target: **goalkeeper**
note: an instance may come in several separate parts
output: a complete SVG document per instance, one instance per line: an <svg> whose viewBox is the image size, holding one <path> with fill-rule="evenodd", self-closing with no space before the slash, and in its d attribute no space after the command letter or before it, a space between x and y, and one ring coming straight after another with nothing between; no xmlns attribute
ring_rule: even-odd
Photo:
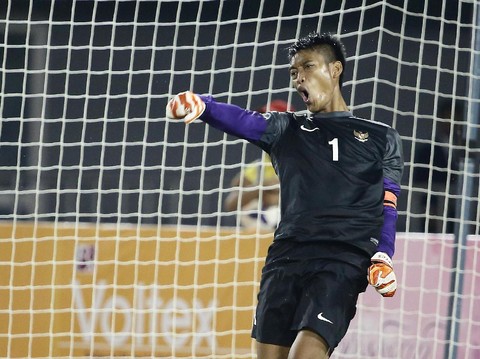
<svg viewBox="0 0 480 359"><path fill-rule="evenodd" d="M190 92L179 93L167 104L167 116L191 122L198 118L216 128L255 144L269 154L280 181L281 193L281 218L263 268L252 335L257 340L257 354L259 359L302 358L328 358L344 336L355 313L359 293L364 292L369 282L384 298L393 296L397 286L391 258L394 253L397 214L396 205L403 168L401 141L397 132L385 124L355 117L349 110L341 92L345 63L344 46L335 36L314 33L298 40L289 48L290 77L293 86L301 97L308 111L304 113L268 112L264 114L217 102L210 96L200 96Z"/></svg>

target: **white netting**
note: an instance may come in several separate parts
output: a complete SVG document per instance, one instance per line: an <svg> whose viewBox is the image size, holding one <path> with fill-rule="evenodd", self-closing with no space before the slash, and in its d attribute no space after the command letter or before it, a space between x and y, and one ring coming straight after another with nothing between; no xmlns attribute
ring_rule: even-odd
<svg viewBox="0 0 480 359"><path fill-rule="evenodd" d="M1 72L0 185L0 357L107 356L133 356L247 358L254 356L254 345L249 335L260 271L271 236L270 223L275 223L277 212L271 207L255 218L263 203L274 201L278 185L262 165L260 149L197 122L188 126L165 118L165 104L173 94L187 90L211 94L222 101L257 110L287 106L302 111L303 103L290 87L286 49L295 39L312 31L339 33L346 46L348 58L343 95L356 115L392 124L402 136L406 163L400 205L396 261L401 287L395 300L387 302L366 292L350 332L333 356L339 358L455 358L480 356L479 219L479 156L480 38L478 1L418 2L366 0L322 1L291 0L161 1L7 1L0 5ZM240 201L258 193L261 200L244 207Z"/></svg>

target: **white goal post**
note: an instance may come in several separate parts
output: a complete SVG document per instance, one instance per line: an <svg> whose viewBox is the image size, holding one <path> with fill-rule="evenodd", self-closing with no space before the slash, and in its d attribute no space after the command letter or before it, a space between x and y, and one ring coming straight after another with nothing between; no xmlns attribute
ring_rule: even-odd
<svg viewBox="0 0 480 359"><path fill-rule="evenodd" d="M480 358L480 109L480 4L477 0L421 1L383 0L314 1L304 0L162 0L158 1L15 0L0 3L0 357L82 357L255 358L255 345L250 336L259 278L278 212L262 208L278 188L259 149L198 122L188 125L165 118L165 103L178 92L190 90L252 110L304 110L303 103L290 85L286 48L299 37L314 31L336 33L346 45L347 61L343 94L355 115L395 126L403 141L405 169L399 206L397 250L394 259L400 287L394 299L383 299L370 289L360 298L356 319L332 358ZM240 201L255 192L260 199L246 208ZM233 211L226 203L234 198Z"/></svg>

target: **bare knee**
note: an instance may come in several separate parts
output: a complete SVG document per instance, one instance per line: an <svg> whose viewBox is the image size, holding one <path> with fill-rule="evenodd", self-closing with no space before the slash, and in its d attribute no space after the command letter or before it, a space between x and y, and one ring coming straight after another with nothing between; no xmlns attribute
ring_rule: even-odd
<svg viewBox="0 0 480 359"><path fill-rule="evenodd" d="M301 330L298 334L289 352L288 359L324 359L329 358L329 346L323 338L317 334L309 330Z"/></svg>

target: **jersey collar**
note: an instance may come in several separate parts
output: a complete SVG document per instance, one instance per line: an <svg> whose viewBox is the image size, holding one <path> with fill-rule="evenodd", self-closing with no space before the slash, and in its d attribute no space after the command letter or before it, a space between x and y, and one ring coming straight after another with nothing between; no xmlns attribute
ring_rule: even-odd
<svg viewBox="0 0 480 359"><path fill-rule="evenodd" d="M325 112L315 113L311 115L312 117L317 118L332 118L349 117L353 117L352 112L348 111L337 111L335 112Z"/></svg>

